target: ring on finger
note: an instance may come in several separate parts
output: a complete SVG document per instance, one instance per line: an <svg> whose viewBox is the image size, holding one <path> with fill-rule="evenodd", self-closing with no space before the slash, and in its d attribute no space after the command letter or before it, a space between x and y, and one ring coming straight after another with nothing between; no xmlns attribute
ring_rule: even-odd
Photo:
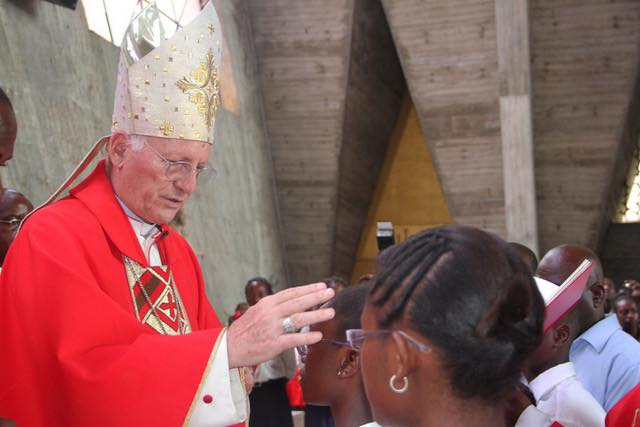
<svg viewBox="0 0 640 427"><path fill-rule="evenodd" d="M282 324L283 332L286 334L294 333L296 330L294 323L291 317L289 316L284 319L283 318Z"/></svg>

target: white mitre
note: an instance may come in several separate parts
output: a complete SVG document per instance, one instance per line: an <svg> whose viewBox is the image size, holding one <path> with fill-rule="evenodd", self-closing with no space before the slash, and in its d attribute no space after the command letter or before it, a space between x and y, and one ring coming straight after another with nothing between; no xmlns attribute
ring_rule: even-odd
<svg viewBox="0 0 640 427"><path fill-rule="evenodd" d="M219 75L222 47L222 34L220 21L211 0L198 16L188 25L182 28L162 15L155 5L148 6L133 19L125 33L121 51L114 105L112 131L123 130L130 134L201 141L212 144L216 112L220 103L220 86Z"/></svg>

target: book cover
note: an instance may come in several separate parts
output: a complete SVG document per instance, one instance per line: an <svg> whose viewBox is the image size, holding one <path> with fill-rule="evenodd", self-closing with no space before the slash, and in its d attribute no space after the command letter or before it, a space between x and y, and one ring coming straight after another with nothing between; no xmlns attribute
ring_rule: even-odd
<svg viewBox="0 0 640 427"><path fill-rule="evenodd" d="M556 324L559 319L576 305L580 299L584 290L593 267L591 260L585 259L569 277L559 286L557 291L547 301L546 297L546 314L544 324L544 331L545 333Z"/></svg>

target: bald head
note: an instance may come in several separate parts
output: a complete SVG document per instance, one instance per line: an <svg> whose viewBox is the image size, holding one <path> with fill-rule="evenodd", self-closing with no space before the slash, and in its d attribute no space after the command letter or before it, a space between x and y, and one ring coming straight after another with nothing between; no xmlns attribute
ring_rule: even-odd
<svg viewBox="0 0 640 427"><path fill-rule="evenodd" d="M599 259L595 253L589 249L585 247L577 245L562 245L549 250L540 261L536 275L558 285L562 284L585 259L591 260L594 266L584 291L580 304L579 314L582 324L582 329L585 330L604 316L604 309L605 293L603 285L603 273L602 266Z"/></svg>

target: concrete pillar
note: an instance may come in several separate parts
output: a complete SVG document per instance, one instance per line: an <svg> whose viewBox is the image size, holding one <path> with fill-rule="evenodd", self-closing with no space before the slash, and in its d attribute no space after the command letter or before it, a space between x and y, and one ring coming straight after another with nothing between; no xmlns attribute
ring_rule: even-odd
<svg viewBox="0 0 640 427"><path fill-rule="evenodd" d="M538 239L533 142L531 92L531 78L528 4L528 0L495 0L496 18L496 31L498 58L499 99L502 147L505 207L506 235L507 240L522 243L538 253Z"/></svg>

